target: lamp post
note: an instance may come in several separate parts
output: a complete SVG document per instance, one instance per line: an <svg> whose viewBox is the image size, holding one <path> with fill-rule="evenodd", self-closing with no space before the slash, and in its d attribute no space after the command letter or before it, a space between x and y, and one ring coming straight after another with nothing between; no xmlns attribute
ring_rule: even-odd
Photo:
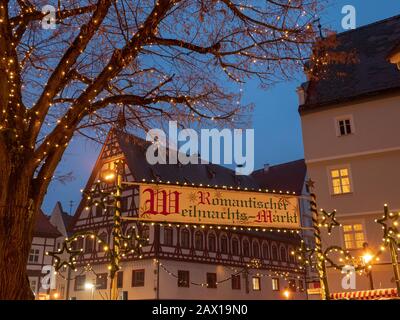
<svg viewBox="0 0 400 320"><path fill-rule="evenodd" d="M287 300L289 300L291 297L291 292L288 288L284 288L286 289L282 292L283 297Z"/></svg>
<svg viewBox="0 0 400 320"><path fill-rule="evenodd" d="M307 185L310 191L310 198L311 196L310 205L310 210L312 214L312 220L314 233L315 245L315 251L317 262L317 269L319 276L320 282L320 286L321 300L330 300L330 295L328 283L327 271L324 256L322 249L321 231L320 231L318 219L319 218L316 199L316 195L314 192L314 182L310 178L307 182Z"/></svg>
<svg viewBox="0 0 400 320"><path fill-rule="evenodd" d="M91 290L91 300L95 299L94 298L94 291L95 285L92 283L88 282L84 284L84 288L87 290Z"/></svg>
<svg viewBox="0 0 400 320"><path fill-rule="evenodd" d="M374 290L374 286L372 272L372 267L371 263L373 259L373 256L368 248L368 243L365 243L363 244L364 252L362 256L362 260L365 267L365 271L367 276L369 279L369 284L370 290Z"/></svg>
<svg viewBox="0 0 400 320"><path fill-rule="evenodd" d="M122 188L122 184L123 160L118 160L114 163L115 167L114 170L108 170L104 171L102 177L106 182L116 181L116 191L114 195L114 206L115 210L113 218L112 241L113 245L111 249L111 263L109 267L111 283L111 291L110 296L111 300L118 300L118 294L117 279L116 275L120 268L119 263L121 258L120 253L121 237L122 233L121 228L121 204Z"/></svg>
<svg viewBox="0 0 400 320"><path fill-rule="evenodd" d="M397 250L400 244L399 241L400 236L399 225L400 213L394 213L390 212L387 203L384 206L384 216L380 219L374 220L381 225L384 233L384 240L386 245L389 246L391 258L395 281L397 292L397 296L400 297L400 272L399 267L398 254Z"/></svg>

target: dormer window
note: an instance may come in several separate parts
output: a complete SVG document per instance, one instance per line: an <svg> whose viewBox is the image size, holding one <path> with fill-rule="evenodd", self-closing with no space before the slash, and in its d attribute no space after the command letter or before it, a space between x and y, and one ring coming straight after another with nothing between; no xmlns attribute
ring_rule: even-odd
<svg viewBox="0 0 400 320"><path fill-rule="evenodd" d="M355 130L354 125L353 118L350 114L349 116L345 116L339 117L335 119L336 133L337 137L344 136L354 134Z"/></svg>

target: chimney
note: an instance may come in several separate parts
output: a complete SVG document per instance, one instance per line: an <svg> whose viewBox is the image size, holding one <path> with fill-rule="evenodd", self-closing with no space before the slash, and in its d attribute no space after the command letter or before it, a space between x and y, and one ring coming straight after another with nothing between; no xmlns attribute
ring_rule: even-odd
<svg viewBox="0 0 400 320"><path fill-rule="evenodd" d="M264 172L268 172L270 167L271 166L267 163L265 164L264 165Z"/></svg>
<svg viewBox="0 0 400 320"><path fill-rule="evenodd" d="M296 91L297 91L299 103L299 105L304 105L305 103L305 91L303 87L301 86L299 87L298 87Z"/></svg>

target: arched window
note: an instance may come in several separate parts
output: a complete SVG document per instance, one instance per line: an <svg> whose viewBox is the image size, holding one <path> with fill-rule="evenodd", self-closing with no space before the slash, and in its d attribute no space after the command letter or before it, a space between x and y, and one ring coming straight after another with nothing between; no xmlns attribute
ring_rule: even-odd
<svg viewBox="0 0 400 320"><path fill-rule="evenodd" d="M148 239L150 236L150 230L149 226L145 225L143 227L142 225L141 232L141 238L146 239Z"/></svg>
<svg viewBox="0 0 400 320"><path fill-rule="evenodd" d="M224 235L222 235L221 238L221 253L226 253L224 254L228 253L228 240L226 236Z"/></svg>
<svg viewBox="0 0 400 320"><path fill-rule="evenodd" d="M93 251L94 243L94 239L89 236L89 237L86 238L85 248L85 252L88 253L92 252Z"/></svg>
<svg viewBox="0 0 400 320"><path fill-rule="evenodd" d="M197 231L195 234L195 243L194 243L196 251L197 250L203 250L203 233L201 231Z"/></svg>
<svg viewBox="0 0 400 320"><path fill-rule="evenodd" d="M250 256L250 245L248 240L244 240L243 243L243 256L248 257Z"/></svg>
<svg viewBox="0 0 400 320"><path fill-rule="evenodd" d="M190 244L189 237L190 239L190 234L188 230L187 229L183 229L181 232L181 247L184 248L189 248Z"/></svg>
<svg viewBox="0 0 400 320"><path fill-rule="evenodd" d="M281 261L286 262L287 262L287 253L286 248L282 246L280 250L280 255Z"/></svg>
<svg viewBox="0 0 400 320"><path fill-rule="evenodd" d="M262 253L263 259L268 260L269 258L269 247L267 243L263 243L262 248Z"/></svg>
<svg viewBox="0 0 400 320"><path fill-rule="evenodd" d="M73 243L72 249L73 248L75 250L79 250L84 249L84 238L80 237L78 237Z"/></svg>
<svg viewBox="0 0 400 320"><path fill-rule="evenodd" d="M214 234L215 233L210 233L208 236L208 250L211 252L215 252L216 250L216 238Z"/></svg>
<svg viewBox="0 0 400 320"><path fill-rule="evenodd" d="M173 246L173 229L170 227L164 227L164 235L163 244L166 246Z"/></svg>
<svg viewBox="0 0 400 320"><path fill-rule="evenodd" d="M295 250L291 247L289 247L289 262L291 263L295 263L296 261Z"/></svg>
<svg viewBox="0 0 400 320"><path fill-rule="evenodd" d="M239 255L239 242L237 238L233 238L232 241L232 255L237 255L235 256Z"/></svg>
<svg viewBox="0 0 400 320"><path fill-rule="evenodd" d="M252 249L253 253L253 257L258 258L260 257L259 246L258 242L256 241L253 242L253 247Z"/></svg>
<svg viewBox="0 0 400 320"><path fill-rule="evenodd" d="M278 250L276 246L277 245L272 245L272 260L277 261L278 259Z"/></svg>
<svg viewBox="0 0 400 320"><path fill-rule="evenodd" d="M99 248L98 250L99 252L103 252L104 250L104 246L106 246L108 242L108 236L106 232L102 232L99 236L99 238L105 243L100 242L99 244Z"/></svg>

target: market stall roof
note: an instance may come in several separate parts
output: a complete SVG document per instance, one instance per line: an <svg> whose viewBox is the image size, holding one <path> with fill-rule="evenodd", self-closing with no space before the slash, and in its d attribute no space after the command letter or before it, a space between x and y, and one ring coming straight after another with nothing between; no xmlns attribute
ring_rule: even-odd
<svg viewBox="0 0 400 320"><path fill-rule="evenodd" d="M335 300L374 300L393 299L395 298L399 299L397 296L397 289L393 288L388 288L390 289L382 289L362 291L345 292L335 293L331 294L331 298Z"/></svg>

